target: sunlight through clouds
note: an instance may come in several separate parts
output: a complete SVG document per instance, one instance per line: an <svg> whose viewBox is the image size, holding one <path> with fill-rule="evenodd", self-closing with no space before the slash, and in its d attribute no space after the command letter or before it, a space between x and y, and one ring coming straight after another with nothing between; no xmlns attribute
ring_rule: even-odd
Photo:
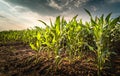
<svg viewBox="0 0 120 76"><path fill-rule="evenodd" d="M54 9L62 10L62 7L57 4L54 0L50 0L48 5L51 7L56 8Z"/></svg>
<svg viewBox="0 0 120 76"><path fill-rule="evenodd" d="M78 19L83 19L83 23L84 22L89 20L89 16L87 14L84 10L84 8L88 9L92 14L94 16L100 14L105 14L111 12L113 12L113 16L119 16L120 14L120 10L117 10L120 8L118 8L120 0L100 0L96 1L92 0L0 0L0 30L7 29L9 29L10 28L5 26L11 26L12 29L20 29L33 28L35 26L46 27L41 23L37 20L41 20L45 22L49 25L50 23L50 18L54 23L55 18L60 15L62 17L64 16L67 21L71 20L75 15L78 15Z"/></svg>

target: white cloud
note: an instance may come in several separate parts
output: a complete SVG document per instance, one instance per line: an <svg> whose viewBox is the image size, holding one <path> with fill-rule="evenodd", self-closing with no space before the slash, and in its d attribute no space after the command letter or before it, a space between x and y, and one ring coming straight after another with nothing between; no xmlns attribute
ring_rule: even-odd
<svg viewBox="0 0 120 76"><path fill-rule="evenodd" d="M11 8L12 8L8 3L3 0L0 0L0 3L2 3Z"/></svg>
<svg viewBox="0 0 120 76"><path fill-rule="evenodd" d="M91 11L92 9L95 13L98 9L98 8L94 6L91 6Z"/></svg>
<svg viewBox="0 0 120 76"><path fill-rule="evenodd" d="M51 7L56 8L54 9L62 10L62 7L57 4L54 0L50 0L48 5Z"/></svg>
<svg viewBox="0 0 120 76"><path fill-rule="evenodd" d="M75 0L75 2L74 6L78 7L84 4L90 0Z"/></svg>

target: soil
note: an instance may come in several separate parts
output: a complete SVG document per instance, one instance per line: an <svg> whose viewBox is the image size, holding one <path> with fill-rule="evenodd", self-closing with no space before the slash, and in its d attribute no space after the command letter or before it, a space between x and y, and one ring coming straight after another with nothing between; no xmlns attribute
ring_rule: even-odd
<svg viewBox="0 0 120 76"><path fill-rule="evenodd" d="M73 60L69 61L67 57L64 57L60 62L59 64L55 63L54 54L48 55L47 52L43 51L42 51L39 53L37 53L31 49L28 45L21 43L11 43L13 44L1 45L0 46L0 76L97 76L97 68L94 60L95 58L94 54L90 52L88 53L84 53L84 56L80 55L82 56L79 58L74 59L74 62ZM104 68L103 72L102 73L101 72L102 76L120 76L120 55L116 54L118 55L115 55L111 56L111 60L110 61L109 60L107 65L109 65L109 66Z"/></svg>

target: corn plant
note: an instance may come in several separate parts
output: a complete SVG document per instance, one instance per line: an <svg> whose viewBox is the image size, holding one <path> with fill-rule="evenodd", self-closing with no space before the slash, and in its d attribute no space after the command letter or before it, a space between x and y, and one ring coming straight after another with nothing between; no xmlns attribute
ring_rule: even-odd
<svg viewBox="0 0 120 76"><path fill-rule="evenodd" d="M30 41L29 44L31 48L37 52L41 52L39 51L43 50L44 46L43 48L42 43L44 42L43 33L43 29L41 28L36 27L37 29L32 31L28 31L32 34L28 34L28 37ZM39 32L38 30L39 28ZM37 31L36 32L36 30L37 30ZM40 31L41 31L41 32L40 33Z"/></svg>
<svg viewBox="0 0 120 76"><path fill-rule="evenodd" d="M66 35L65 33L67 41L67 46L70 59L72 58L72 59L76 56L77 56L81 53L81 49L80 49L84 43L83 41L83 37L85 34L83 31L84 25L80 22L82 21L79 22L76 20L77 16L77 15L74 17L73 18L67 25L66 23L66 32L65 30Z"/></svg>
<svg viewBox="0 0 120 76"><path fill-rule="evenodd" d="M85 9L87 13L88 13L91 18L91 24L90 24L92 28L93 37L95 42L95 44L97 48L93 50L96 54L97 55L96 62L97 62L98 74L100 76L100 74L103 68L106 61L110 56L112 52L111 53L109 47L110 49L110 43L112 39L111 37L111 33L114 28L115 27L117 23L119 18L111 19L110 20L111 13L109 14L108 15L104 20L104 16L103 14L100 18L96 17L95 21L89 11Z"/></svg>

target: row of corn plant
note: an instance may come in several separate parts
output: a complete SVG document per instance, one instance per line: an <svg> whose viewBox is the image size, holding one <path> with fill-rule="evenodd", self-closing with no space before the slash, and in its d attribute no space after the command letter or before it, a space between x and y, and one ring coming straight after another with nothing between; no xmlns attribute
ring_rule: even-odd
<svg viewBox="0 0 120 76"><path fill-rule="evenodd" d="M26 44L29 43L34 40L33 37L35 35L36 35L37 30L37 26L36 29L31 29L33 30L30 29L18 31L17 30L13 31L15 30L5 31L0 32L0 40L1 44L11 43L18 42L22 42Z"/></svg>
<svg viewBox="0 0 120 76"><path fill-rule="evenodd" d="M119 29L115 27L119 27L119 17L112 19L110 18L111 14L112 13L108 14L105 18L103 14L100 18L97 17L94 19L89 11L85 9L85 11L89 14L90 18L91 21L84 24L83 25L82 20L76 20L77 16L73 17L73 19L68 22L65 19L64 21L64 16L61 20L59 15L58 17L57 17L55 22L53 25L52 21L50 21L51 25L50 26L48 25L44 22L40 20L46 27L47 28L43 29L42 33L40 32L37 33L36 36L37 39L35 44L30 44L30 46L36 50L41 50L39 49L43 47L44 44L50 50L55 53L55 57L58 59L60 57L60 53L64 51L64 53L68 54L68 55L70 59L74 59L76 56L81 55L81 50L89 50L93 51L96 55L96 62L98 70L98 74L99 76L104 67L104 65L109 58L110 56L113 52L111 52L111 45L112 41L115 37L112 35L115 34L115 30L117 30L118 32ZM117 35L116 37L118 37Z"/></svg>

